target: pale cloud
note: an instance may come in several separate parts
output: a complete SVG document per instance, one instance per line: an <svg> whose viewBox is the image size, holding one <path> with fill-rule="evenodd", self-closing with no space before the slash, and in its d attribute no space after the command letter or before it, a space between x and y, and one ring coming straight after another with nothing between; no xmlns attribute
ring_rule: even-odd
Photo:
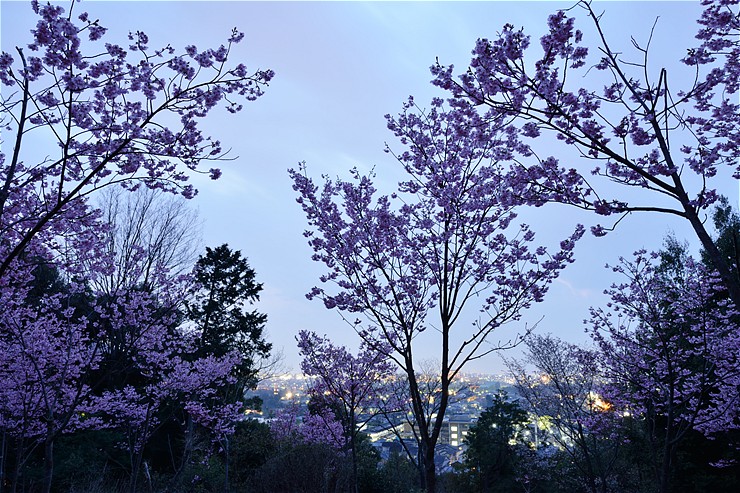
<svg viewBox="0 0 740 493"><path fill-rule="evenodd" d="M569 290L572 295L578 298L583 299L587 299L593 296L593 290L585 288L578 288L571 282L566 279L562 278L556 278L555 282L564 286Z"/></svg>

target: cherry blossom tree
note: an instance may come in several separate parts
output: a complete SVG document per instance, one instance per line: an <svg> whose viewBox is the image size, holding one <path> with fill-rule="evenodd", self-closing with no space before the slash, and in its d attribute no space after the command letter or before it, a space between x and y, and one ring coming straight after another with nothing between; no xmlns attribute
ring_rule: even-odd
<svg viewBox="0 0 740 493"><path fill-rule="evenodd" d="M0 53L0 83L7 87L0 98L0 120L8 133L16 135L9 154L0 154L0 232L3 238L0 255L0 277L4 276L34 238L71 235L76 223L91 213L84 199L96 190L115 183L134 189L141 184L191 197L197 192L186 182L190 173L207 173L214 179L220 175L219 169L202 170L203 163L224 158L222 143L200 131L199 123L214 107L223 106L232 113L242 110L242 102L257 99L274 74L268 69L250 73L244 64L228 65L232 47L244 37L235 29L226 43L215 49L200 50L190 45L179 55L170 45L150 49L147 34L138 31L130 34L128 46L102 42L106 29L86 13L74 14L74 0L67 11L59 5L41 5L34 0L31 5L39 17L27 50L18 46L14 53ZM54 151L44 157L35 151L40 144Z"/></svg>
<svg viewBox="0 0 740 493"><path fill-rule="evenodd" d="M441 100L434 100L428 112L421 111L411 99L397 118L387 117L389 127L407 149L395 156L408 177L392 195L377 195L372 176L365 176L354 170L352 181L326 179L320 190L306 174L305 166L289 171L311 229L305 233L315 253L313 259L325 264L329 272L320 279L328 288L315 287L308 297L321 299L327 308L340 310L370 348L388 344L387 355L407 377L414 416L420 430L426 491L435 492L434 451L449 402L450 385L468 362L496 350L485 341L501 325L520 320L523 310L544 298L548 285L572 259L573 246L582 233L582 227L561 243L561 249L553 254L534 244L534 233L525 225L514 224L516 201L499 163L512 157L510 133L484 124L474 109L446 110ZM439 334L440 366L440 391L439 412L429 420L425 415L424 397L418 384L414 340L427 330ZM472 325L460 320L479 309Z"/></svg>
<svg viewBox="0 0 740 493"><path fill-rule="evenodd" d="M740 73L740 17L736 0L702 0L705 9L698 21L700 28L695 41L685 40L688 53L681 61L696 71L694 76L684 88L666 67L654 64L665 60L649 57L653 32L645 34L645 43L631 37L633 51L622 53L612 47L601 25L602 15L591 2L578 2L577 7L552 14L547 21L548 32L541 37L539 54L524 31L507 23L493 39L478 39L469 68L455 78L453 66L433 65L434 84L451 92L451 104L461 108L478 108L483 118L495 125L506 117L518 154L510 169L517 185L515 192L535 206L551 201L569 204L606 216L646 211L674 215L689 222L736 305L740 306L740 283L710 237L702 215L717 199L716 184L723 179L740 177L740 108L738 104L738 80ZM581 155L580 161L563 166L557 157L538 157L536 140L542 140L551 135L562 143L565 156L575 148ZM573 11L582 11L594 29L594 38L588 41L577 27ZM591 231L603 236L608 229L596 225ZM593 81L592 86L583 86L583 80Z"/></svg>
<svg viewBox="0 0 740 493"><path fill-rule="evenodd" d="M592 309L590 323L592 336L599 344L608 383L603 391L620 412L637 416L646 423L656 459L656 480L661 492L670 491L670 482L675 463L678 446L691 430L696 429L708 435L737 428L740 378L740 333L737 322L737 312L727 298L723 283L717 275L685 254L663 257L661 264L656 261L658 254L650 255L640 250L631 261L623 259L612 269L626 278L625 282L613 285L608 292L612 300L607 309ZM666 265L667 258L675 265Z"/></svg>
<svg viewBox="0 0 740 493"><path fill-rule="evenodd" d="M385 381L393 375L394 367L386 356L387 350L380 350L368 346L364 340L356 357L345 348L333 345L329 339L307 331L301 330L297 338L302 357L301 368L304 374L316 378L308 391L311 395L329 409L336 409L339 413L339 420L346 426L344 435L348 440L351 453L353 470L351 482L354 493L358 491L357 476L358 469L357 448L357 439L361 429L360 415L366 413L368 421L382 405L380 401L385 385Z"/></svg>
<svg viewBox="0 0 740 493"><path fill-rule="evenodd" d="M296 439L308 443L327 445L337 451L341 451L344 446L344 432L342 423L338 420L331 410L325 408L314 414L308 413L301 417L301 407L296 403L290 403L289 405L277 412L276 416L270 424L270 428L276 439L290 442Z"/></svg>
<svg viewBox="0 0 740 493"><path fill-rule="evenodd" d="M345 451L344 426L328 408L315 409L310 414L298 402L292 402L278 412L270 424L270 430L276 450L256 474L250 487L256 491L345 491L349 489L348 476L345 472L347 463Z"/></svg>
<svg viewBox="0 0 740 493"><path fill-rule="evenodd" d="M217 355L200 355L196 335L180 324L179 305L191 285L187 278L172 279L162 274L156 293L138 289L118 292L115 297L93 293L82 280L55 282L62 287L37 293L34 284L39 268L19 271L15 262L14 267L2 282L13 282L0 291L4 309L0 315L0 376L3 382L0 407L0 430L15 442L15 463L11 481L16 485L25 462L38 447L44 451L44 491L50 491L54 468L54 444L61 435L83 430L108 428L119 430L127 437L132 469L130 489L135 490L144 447L152 435L169 416L164 410L177 403L192 420L210 431L216 440L230 434L242 405L217 402L215 398L222 388L235 383L234 369L241 361L241 355L235 351ZM26 278L25 284L15 276Z"/></svg>
<svg viewBox="0 0 740 493"><path fill-rule="evenodd" d="M9 437L15 444L15 460L11 481L15 486L21 469L38 446L43 449L45 482L50 484L53 467L53 448L56 438L63 432L100 427L100 418L93 415L92 390L85 378L86 373L97 368L101 358L100 348L89 336L96 328L90 327L85 313L73 301L85 287L77 285L55 293L49 293L35 302L29 300L30 287L0 290L0 304L4 307L0 316L0 410L0 427L4 438ZM17 274L33 277L33 272L28 269ZM2 460L5 466L6 457L4 453Z"/></svg>
<svg viewBox="0 0 740 493"><path fill-rule="evenodd" d="M141 449L158 422L157 410L167 401L178 401L197 422L222 435L229 433L239 406L213 406L212 394L232 381L236 354L199 355L192 335L180 325L179 304L184 299L188 280L166 271L169 265L146 265L146 255L137 255L126 267L131 278L104 293L94 289L112 276L118 259L109 247L115 229L88 200L97 190L113 184L132 190L142 186L192 197L196 191L186 183L191 173L206 173L215 179L221 174L217 168L202 169L206 162L222 160L226 156L219 141L202 133L198 124L213 108L224 107L232 113L242 110L242 102L257 99L274 74L270 70L249 72L243 64L231 64L232 48L244 36L235 29L224 46L202 50L189 45L181 55L169 46L150 50L146 33L131 33L127 47L102 42L106 29L84 12L77 14L73 0L66 12L62 6L30 2L38 18L29 46L0 54L0 118L5 134L14 136L7 153L0 153L0 342L0 373L3 379L0 425L4 434L13 433L24 450L44 445L45 491L50 491L53 468L53 441L61 434L85 428L129 427L132 454L132 491L135 487L137 463ZM44 269L58 273L62 292L42 285ZM141 253L149 246L137 241L131 251ZM25 452L21 452L15 468L18 474ZM141 287L142 273L151 289Z"/></svg>
<svg viewBox="0 0 740 493"><path fill-rule="evenodd" d="M104 322L105 332L97 339L111 344L104 348L106 366L102 375L105 379L96 401L98 413L105 419L106 425L123 432L131 462L130 491L135 492L146 445L157 430L172 418L172 414L181 409L187 418L210 431L215 440L219 440L231 433L241 410L241 403L217 402L216 398L223 388L233 384L235 380L234 369L241 361L240 354L234 351L218 355L200 355L197 335L181 324L181 303L190 286L187 280L171 281L167 287L162 280L156 294L141 290L124 293L104 304L99 315Z"/></svg>
<svg viewBox="0 0 740 493"><path fill-rule="evenodd" d="M549 433L541 433L563 450L574 470L574 479L590 493L605 493L614 490L617 463L621 446L621 438L617 432L619 417L614 414L611 403L604 401L600 394L603 378L595 352L561 340L551 335L533 335L526 340L527 352L522 360L511 359L506 362L510 372L514 379L517 392L522 398L526 409L534 414L537 419L544 417L552 428Z"/></svg>

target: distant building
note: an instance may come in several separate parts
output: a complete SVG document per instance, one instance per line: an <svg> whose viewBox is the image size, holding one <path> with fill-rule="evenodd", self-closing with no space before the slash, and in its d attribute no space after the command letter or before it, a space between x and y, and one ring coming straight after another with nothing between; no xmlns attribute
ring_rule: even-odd
<svg viewBox="0 0 740 493"><path fill-rule="evenodd" d="M473 418L468 415L451 415L453 416L446 417L440 435L439 443L456 447L462 446L464 440L467 435L470 428L474 422Z"/></svg>
<svg viewBox="0 0 740 493"><path fill-rule="evenodd" d="M470 428L476 422L472 416L464 414L457 415L446 416L443 422L438 441L438 445L449 445L453 447L461 447ZM403 431L401 435L404 436L413 437L412 431L410 425L405 422ZM418 428L414 426L418 433Z"/></svg>

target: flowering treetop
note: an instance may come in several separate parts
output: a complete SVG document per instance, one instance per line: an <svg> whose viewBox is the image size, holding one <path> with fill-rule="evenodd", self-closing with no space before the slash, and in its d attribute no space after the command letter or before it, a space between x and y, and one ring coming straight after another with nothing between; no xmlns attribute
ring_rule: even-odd
<svg viewBox="0 0 740 493"><path fill-rule="evenodd" d="M506 24L496 38L477 40L469 69L455 78L453 66L433 65L434 84L451 92L451 104L461 108L479 108L483 119L496 125L503 119L507 121L518 155L510 171L519 185L514 192L533 206L552 201L570 204L605 215L644 211L667 213L688 220L737 304L740 300L740 282L732 279L725 259L720 255L704 225L701 213L717 200L716 179L729 171L735 179L740 177L740 108L737 101L740 49L737 37L740 21L736 0L704 0L705 9L699 21L698 46L690 47L682 62L696 69L696 76L687 86L678 90L666 67L655 71L649 63L650 41L642 45L632 38L633 53L626 55L612 48L601 25L601 16L590 2L578 2L596 29L593 44L601 54L596 62L570 12L561 10L548 17L548 31L540 40L540 50L531 64L532 42L522 29ZM564 167L556 157L538 157L531 142L548 134L577 150L588 165ZM573 85L576 74L588 75L591 70L601 72L596 87ZM607 196L611 191L630 189L643 193ZM599 178L618 184L620 188L598 186ZM598 225L591 229L596 236L606 234L606 229Z"/></svg>
<svg viewBox="0 0 740 493"><path fill-rule="evenodd" d="M422 111L411 98L397 118L387 116L388 126L407 150L394 155L408 176L391 195L378 195L371 176L363 176L355 169L352 181L325 179L321 189L307 176L305 166L289 171L311 229L304 233L315 253L313 259L326 265L328 272L320 278L327 288L314 287L307 297L322 299L327 308L338 308L371 348L387 347L385 353L406 375L414 417L419 429L426 489L431 492L435 489L434 450L449 401L449 385L468 362L499 348L485 344L489 335L507 322L518 321L524 309L543 299L549 285L572 259L573 250L584 229L579 226L552 254L543 246L536 246L534 232L526 225L514 225L516 205L522 204L500 163L510 158L517 144L506 125L486 125L473 107L447 109L440 99L433 100L429 111ZM414 354L414 339L430 328L440 335L440 396L437 415L429 416ZM480 314L471 326L457 322L473 313L476 308ZM366 319L351 320L361 313Z"/></svg>
<svg viewBox="0 0 740 493"><path fill-rule="evenodd" d="M66 215L67 221L88 215L81 198L102 187L116 183L132 189L143 184L192 197L197 191L186 183L189 173L200 172L203 162L224 159L221 142L204 134L198 123L216 106L225 106L232 114L242 109L242 102L257 99L274 74L269 70L248 71L244 64L228 65L232 46L242 40L243 34L234 30L226 43L215 49L200 50L189 45L183 54L176 54L174 47L150 48L148 36L142 32L130 33L128 47L102 41L107 30L85 12L73 17L74 0L67 13L62 6L31 4L39 17L29 46L0 54L0 82L9 89L0 97L0 120L8 133L16 135L9 154L0 154L0 232L7 241L0 257L0 276L4 275L9 265L42 230L51 228L55 219ZM34 157L31 142L48 142L49 152L44 158ZM206 171L214 179L221 175L217 168Z"/></svg>

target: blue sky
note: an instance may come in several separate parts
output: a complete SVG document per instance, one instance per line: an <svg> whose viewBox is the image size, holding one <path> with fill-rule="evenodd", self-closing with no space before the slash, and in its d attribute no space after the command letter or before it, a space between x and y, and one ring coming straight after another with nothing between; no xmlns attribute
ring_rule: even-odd
<svg viewBox="0 0 740 493"><path fill-rule="evenodd" d="M258 308L269 315L268 336L277 349L283 349L286 367L299 367L294 337L301 328L328 334L339 343L355 347L358 339L336 314L325 309L320 302L308 302L303 295L317 282L322 269L310 261L311 253L302 235L306 222L296 201L286 170L305 160L312 175L348 176L349 168L376 169L380 187L389 191L399 177L397 164L383 151L385 141L399 149L385 126L384 113L398 113L404 100L413 93L420 106L442 93L430 85L429 66L438 58L443 63L466 67L476 38L491 37L507 22L523 27L537 40L549 13L573 3L553 2L221 2L117 2L85 1L75 8L87 11L110 29L105 41L124 43L127 31L141 30L149 34L151 46L170 44L180 49L192 43L199 47L219 46L235 25L247 35L232 55L234 62L244 62L251 68L272 68L277 74L265 96L233 118L224 112L211 115L205 125L239 159L223 166L224 177L216 182L196 181L201 193L192 202L205 222L205 245L215 246L225 242L248 257L265 288ZM545 316L538 328L574 342L585 341L582 320L588 316L588 306L603 303L602 291L614 280L603 265L642 247L658 249L665 234L672 231L680 238L694 238L685 224L665 216L645 215L627 218L614 233L600 239L586 237L577 248L577 260L552 287L547 300L523 317L530 324ZM654 66L673 69L677 80L688 74L677 62L691 44L700 7L697 2L596 2L595 7L604 10L603 26L611 42L627 51L630 35L645 41L655 18L659 16L654 43ZM592 225L594 218L573 209L553 206L522 213L545 244L553 244L567 235L577 221ZM1 46L6 51L16 44L27 42L34 19L28 1L1 1ZM471 371L495 372L503 368L499 358L493 354L469 366ZM437 346L431 336L419 341L423 359L435 359ZM722 192L735 195L737 186L728 178ZM508 339L518 327L503 327L500 339ZM585 21L586 41L592 35Z"/></svg>

